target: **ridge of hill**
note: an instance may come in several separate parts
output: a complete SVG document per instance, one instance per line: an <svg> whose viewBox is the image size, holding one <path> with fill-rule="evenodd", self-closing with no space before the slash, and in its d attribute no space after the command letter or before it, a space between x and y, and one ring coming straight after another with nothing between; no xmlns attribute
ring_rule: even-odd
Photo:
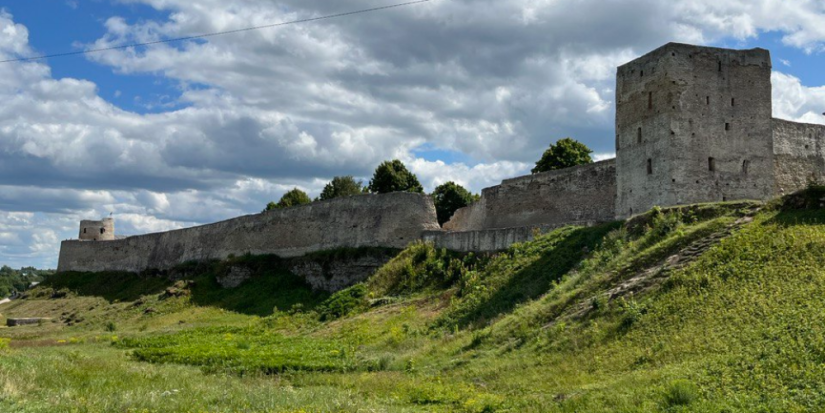
<svg viewBox="0 0 825 413"><path fill-rule="evenodd" d="M767 205L746 202L698 205L654 210L630 220L591 227L565 227L493 255L455 254L422 242L406 248L365 282L334 294L315 292L300 278L279 267L276 257L244 257L187 268L179 280L123 274L61 274L29 292L26 298L0 306L5 317L49 317L39 325L0 330L0 410L15 412L87 411L159 412L240 411L295 412L598 412L679 411L704 412L815 411L825 404L825 299L825 214L822 188L815 188ZM235 289L222 290L215 279L230 266L246 266L254 276Z"/></svg>

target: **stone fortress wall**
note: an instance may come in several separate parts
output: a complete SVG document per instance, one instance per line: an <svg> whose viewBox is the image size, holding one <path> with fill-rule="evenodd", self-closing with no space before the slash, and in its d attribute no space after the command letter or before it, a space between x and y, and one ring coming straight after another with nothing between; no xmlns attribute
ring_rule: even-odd
<svg viewBox="0 0 825 413"><path fill-rule="evenodd" d="M439 228L432 200L427 195L407 193L395 193L382 195L363 195L318 202L307 205L240 217L212 224L165 232L136 236L110 241L67 240L62 243L57 271L115 271L138 272L149 269L164 270L185 262L227 258L231 255L238 256L249 253L255 255L273 254L283 257L294 257L317 251L349 247L376 247L405 248L410 242L420 239L422 232Z"/></svg>
<svg viewBox="0 0 825 413"><path fill-rule="evenodd" d="M62 242L58 271L137 271L168 268L187 261L225 258L232 254L273 254L291 258L315 251L345 247L402 247L422 238L440 247L458 251L495 251L533 238L535 234L565 225L589 225L626 218L658 206L751 199L762 200L804 188L811 181L825 181L825 126L796 123L772 118L770 53L764 49L731 50L670 43L617 69L616 159L560 170L505 180L502 184L483 190L479 202L457 211L442 230L438 225L431 197L406 193L356 196L238 218L199 227L103 242L87 241L109 239L109 233L84 236L84 230L105 228L106 221L82 221L81 239Z"/></svg>
<svg viewBox="0 0 825 413"><path fill-rule="evenodd" d="M811 182L825 182L825 125L797 123L773 118L773 146L774 160L775 194L780 195L792 193L804 188Z"/></svg>

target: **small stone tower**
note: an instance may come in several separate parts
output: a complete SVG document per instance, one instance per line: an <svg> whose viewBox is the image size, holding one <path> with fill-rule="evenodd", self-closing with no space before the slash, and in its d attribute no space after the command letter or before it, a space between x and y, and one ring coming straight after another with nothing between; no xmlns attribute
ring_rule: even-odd
<svg viewBox="0 0 825 413"><path fill-rule="evenodd" d="M82 240L106 241L115 239L114 218L105 218L99 221L87 220L83 220L80 224L79 239Z"/></svg>
<svg viewBox="0 0 825 413"><path fill-rule="evenodd" d="M765 49L732 50L671 43L618 68L616 94L617 104L616 121L617 183L616 216L621 219L657 206L749 199L765 200L773 195L774 182L770 53Z"/></svg>

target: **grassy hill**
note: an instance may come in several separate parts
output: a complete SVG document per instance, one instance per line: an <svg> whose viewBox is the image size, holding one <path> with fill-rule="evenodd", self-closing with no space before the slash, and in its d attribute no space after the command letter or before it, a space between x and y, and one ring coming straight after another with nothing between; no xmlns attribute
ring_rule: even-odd
<svg viewBox="0 0 825 413"><path fill-rule="evenodd" d="M17 412L762 412L804 412L825 410L825 210L819 209L822 191L813 191L767 206L748 203L712 204L653 211L631 220L589 228L566 227L495 255L459 255L421 244L411 245L366 282L332 295L312 292L301 279L279 268L276 257L240 257L224 263L208 263L181 269L177 281L124 274L64 274L30 292L27 298L0 307L5 316L39 316L53 319L35 326L0 329L0 411ZM214 278L229 265L250 267L255 276L234 290L221 290Z"/></svg>

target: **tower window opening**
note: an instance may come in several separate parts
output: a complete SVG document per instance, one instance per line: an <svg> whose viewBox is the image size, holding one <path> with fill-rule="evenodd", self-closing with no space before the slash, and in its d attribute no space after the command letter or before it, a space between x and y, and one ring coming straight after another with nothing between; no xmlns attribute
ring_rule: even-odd
<svg viewBox="0 0 825 413"><path fill-rule="evenodd" d="M721 72L722 70L722 63L720 60L718 63L718 71Z"/></svg>
<svg viewBox="0 0 825 413"><path fill-rule="evenodd" d="M735 106L735 98L731 98L731 105L732 107Z"/></svg>
<svg viewBox="0 0 825 413"><path fill-rule="evenodd" d="M640 144L642 143L642 129L640 126L637 130L637 143Z"/></svg>
<svg viewBox="0 0 825 413"><path fill-rule="evenodd" d="M725 130L728 131L730 130L730 123L725 123Z"/></svg>
<svg viewBox="0 0 825 413"><path fill-rule="evenodd" d="M643 77L644 76L644 72L642 69L640 72L640 77Z"/></svg>
<svg viewBox="0 0 825 413"><path fill-rule="evenodd" d="M706 98L706 105L709 105L710 103L710 98L708 95Z"/></svg>
<svg viewBox="0 0 825 413"><path fill-rule="evenodd" d="M653 173L652 163L652 159L648 157L647 162L647 174L650 175Z"/></svg>
<svg viewBox="0 0 825 413"><path fill-rule="evenodd" d="M100 228L100 233L101 235L105 233L105 228Z"/></svg>
<svg viewBox="0 0 825 413"><path fill-rule="evenodd" d="M653 107L653 100L652 98L653 92L649 92L648 97L648 109L652 109Z"/></svg>
<svg viewBox="0 0 825 413"><path fill-rule="evenodd" d="M708 167L709 171L713 172L716 170L715 159L716 158L710 157L708 159Z"/></svg>
<svg viewBox="0 0 825 413"><path fill-rule="evenodd" d="M83 231L84 234L88 233L87 232L87 228L84 228Z"/></svg>
<svg viewBox="0 0 825 413"><path fill-rule="evenodd" d="M742 166L742 173L746 175L748 174L748 172L750 161L748 160L744 160Z"/></svg>

